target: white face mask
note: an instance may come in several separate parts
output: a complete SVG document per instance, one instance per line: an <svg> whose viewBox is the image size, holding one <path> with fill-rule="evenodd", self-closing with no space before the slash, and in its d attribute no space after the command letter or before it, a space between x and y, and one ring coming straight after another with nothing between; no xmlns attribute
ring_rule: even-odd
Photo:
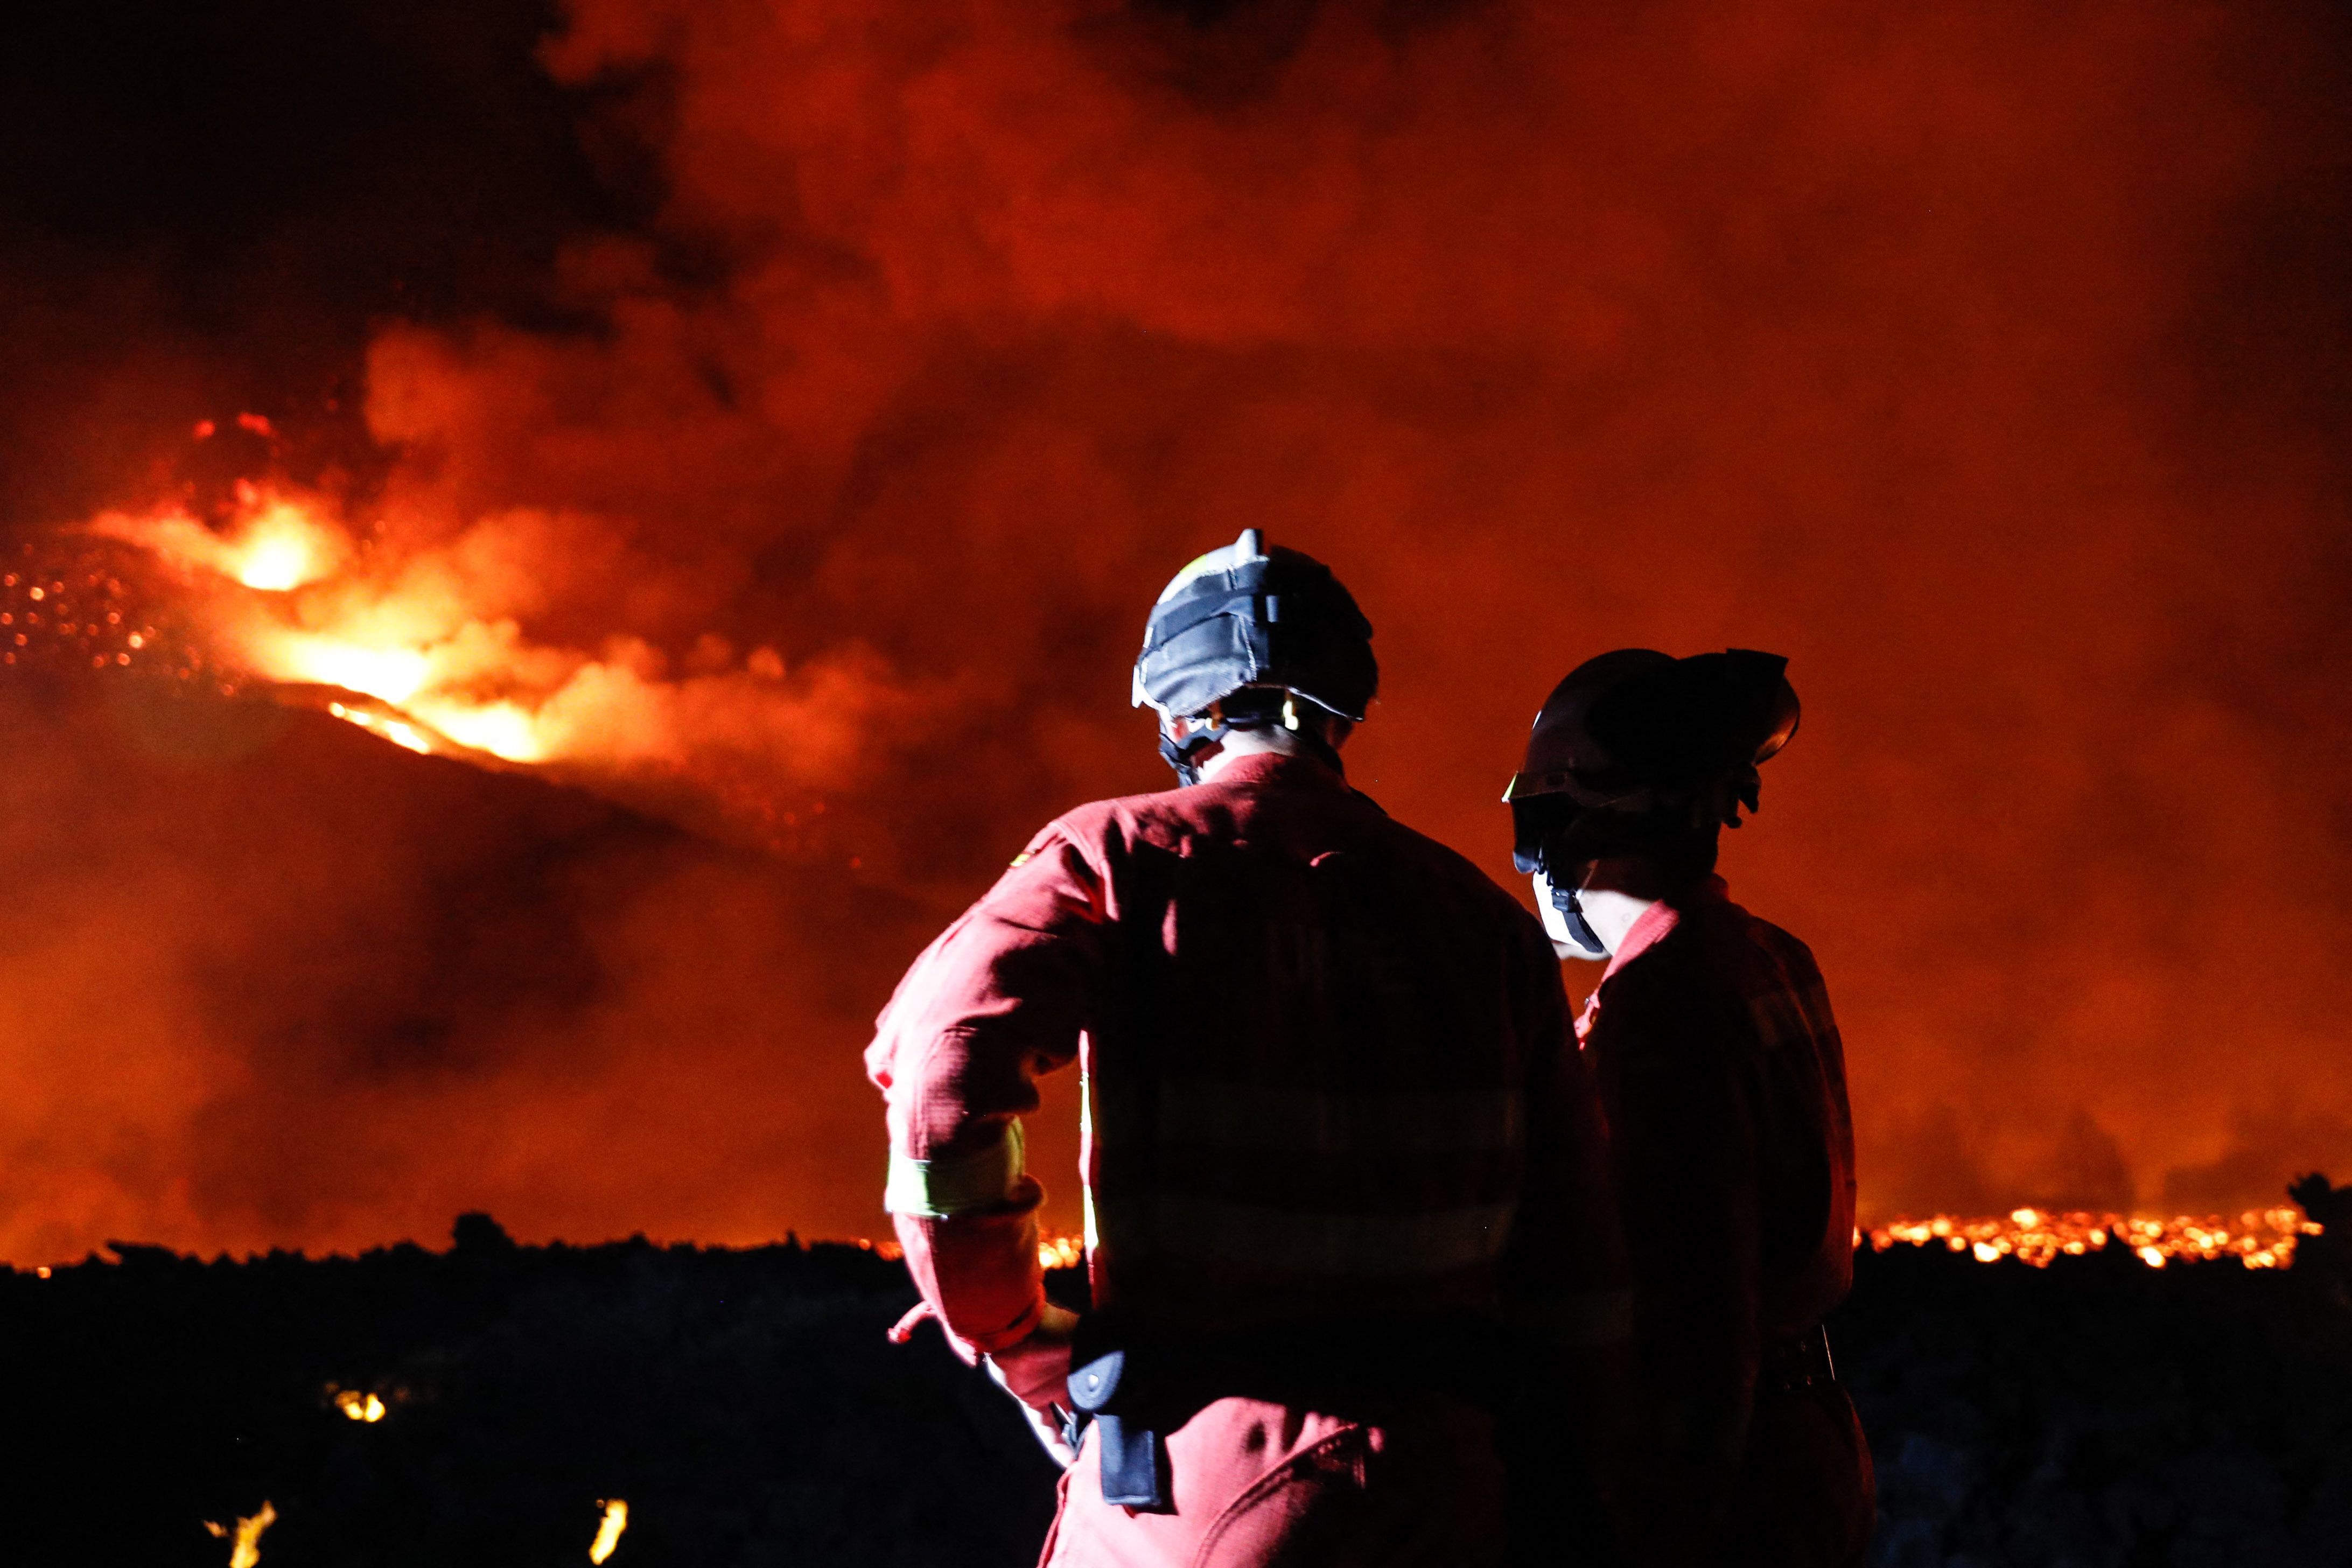
<svg viewBox="0 0 2352 1568"><path fill-rule="evenodd" d="M1559 956L1592 960L1607 959L1610 955L1588 922L1580 914L1573 917L1555 901L1555 889L1547 871L1537 871L1530 879L1545 930Z"/></svg>

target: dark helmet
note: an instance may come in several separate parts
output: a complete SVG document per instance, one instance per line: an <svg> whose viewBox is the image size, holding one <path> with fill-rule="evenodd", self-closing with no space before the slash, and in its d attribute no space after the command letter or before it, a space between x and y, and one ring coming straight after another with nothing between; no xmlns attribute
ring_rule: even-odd
<svg viewBox="0 0 2352 1568"><path fill-rule="evenodd" d="M1262 547L1259 531L1248 528L1234 544L1199 556L1171 581L1153 607L1133 675L1133 702L1154 709L1160 720L1162 754L1188 784L1193 782L1192 756L1233 730L1280 723L1297 729L1297 699L1352 721L1361 721L1378 689L1378 666L1369 643L1373 630L1347 590L1324 564L1295 550Z"/></svg>
<svg viewBox="0 0 2352 1568"><path fill-rule="evenodd" d="M1555 689L1536 718L1522 769L1502 797L1514 808L1515 862L1521 871L1553 870L1564 878L1577 864L1612 854L1640 853L1701 858L1709 868L1717 828L1740 825L1739 807L1759 809L1759 764L1781 750L1797 731L1801 711L1780 656L1739 649L1681 658L1633 647L1604 654L1577 668Z"/></svg>

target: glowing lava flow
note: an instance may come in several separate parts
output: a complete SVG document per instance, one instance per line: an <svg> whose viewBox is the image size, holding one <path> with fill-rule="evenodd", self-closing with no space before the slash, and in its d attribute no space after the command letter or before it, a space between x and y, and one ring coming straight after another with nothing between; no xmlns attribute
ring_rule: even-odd
<svg viewBox="0 0 2352 1568"><path fill-rule="evenodd" d="M1901 1243L1919 1247L1939 1244L1989 1264L2011 1257L2036 1267L2046 1267L2060 1256L2082 1256L2115 1246L2129 1249L2145 1266L2159 1269L2171 1261L2236 1259L2250 1269L2290 1267L2298 1238L2322 1231L2292 1207L2242 1213L2234 1227L2221 1217L2156 1219L2077 1212L2055 1214L2022 1207L2001 1218L1969 1219L1940 1215L1925 1219L1899 1219L1867 1232L1873 1250L1885 1251Z"/></svg>
<svg viewBox="0 0 2352 1568"><path fill-rule="evenodd" d="M176 504L142 515L109 511L87 525L87 533L143 550L204 595L218 662L239 674L286 686L312 687L373 699L379 707L338 700L327 711L417 752L468 750L514 763L540 763L553 752L541 717L545 702L525 702L496 688L518 686L520 672L536 676L541 700L591 662L578 656L523 647L511 622L482 624L442 580L375 582L359 571L363 555L327 498L277 485L238 481L232 514L217 531Z"/></svg>
<svg viewBox="0 0 2352 1568"><path fill-rule="evenodd" d="M259 1542L261 1536L278 1518L274 1506L266 1500L256 1515L237 1519L233 1530L215 1522L206 1521L205 1529L216 1538L226 1539L233 1537L229 1568L256 1568L260 1560Z"/></svg>
<svg viewBox="0 0 2352 1568"><path fill-rule="evenodd" d="M1041 1268L1051 1270L1082 1267L1087 1259L1084 1237L1075 1235L1042 1236L1037 1249ZM887 1260L899 1260L904 1255L902 1247L895 1240L876 1241L869 1238L857 1238L853 1244Z"/></svg>
<svg viewBox="0 0 2352 1568"><path fill-rule="evenodd" d="M567 609L567 552L611 539L605 524L520 509L475 519L348 517L335 497L271 479L238 481L216 512L173 500L143 512L108 511L74 531L75 547L0 575L0 665L134 668L231 697L247 691L323 711L409 751L488 764L559 770L569 783L688 813L702 830L749 837L775 851L801 852L826 837L800 820L823 813L822 794L856 782L870 731L947 693L907 686L862 648L819 655L792 669L773 647L740 647L715 632L674 653L633 632L615 630L589 647L538 639L535 622L583 623Z"/></svg>
<svg viewBox="0 0 2352 1568"><path fill-rule="evenodd" d="M340 1390L333 1393L333 1404L346 1417L355 1422L373 1424L383 1420L387 1412L383 1400L375 1392L364 1393L355 1390Z"/></svg>
<svg viewBox="0 0 2352 1568"><path fill-rule="evenodd" d="M627 1525L629 1510L625 1500L614 1499L602 1502L604 1512L596 1536L590 1549L589 1557L593 1564L604 1564L613 1555Z"/></svg>
<svg viewBox="0 0 2352 1568"><path fill-rule="evenodd" d="M1924 1219L1898 1219L1858 1234L1857 1238L1881 1253L1899 1245L1924 1247L1938 1244L1987 1264L2011 1258L2038 1268L2048 1267L2056 1258L2102 1252L2112 1246L2129 1249L2147 1268L2160 1268L2174 1261L2211 1261L2233 1258L2249 1269L2290 1268L2299 1237L2321 1234L2323 1228L2289 1206L2240 1215L2234 1226L2221 1217L2156 1219L2078 1212L2059 1214L2021 1207L2004 1217L1978 1218L1937 1215ZM1048 1270L1083 1266L1086 1254L1082 1237L1065 1235L1040 1238L1039 1264ZM890 1259L903 1255L897 1242L861 1240L856 1245Z"/></svg>

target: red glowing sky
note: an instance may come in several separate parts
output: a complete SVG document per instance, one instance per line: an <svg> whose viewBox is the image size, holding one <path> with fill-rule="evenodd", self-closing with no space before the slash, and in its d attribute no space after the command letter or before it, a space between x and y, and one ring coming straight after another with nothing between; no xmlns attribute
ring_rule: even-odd
<svg viewBox="0 0 2352 1568"><path fill-rule="evenodd" d="M1737 893L1817 948L1847 1034L1868 1208L2266 1202L2294 1165L2352 1161L2352 1060L2341 1047L2352 646L2345 620L2346 37L2323 7L1995 5L1900 16L1861 5L868 5L582 0L534 56L519 22L463 79L470 110L531 125L593 199L499 220L522 132L389 167L376 121L339 127L303 195L252 206L237 246L188 259L200 214L113 227L20 199L55 235L0 254L32 385L5 431L47 454L7 494L20 528L145 500L194 416L253 403L318 436L281 455L349 491L388 572L427 561L540 647L666 648L677 672L772 647L800 686L786 726L709 707L624 798L736 847L299 721L178 715L79 688L8 692L6 1038L0 1251L28 1260L127 1234L189 1247L347 1246L439 1232L457 1207L488 1206L520 1234L748 1239L874 1229L879 1122L856 1055L897 966L1057 808L1163 780L1125 683L1144 607L1176 564L1249 524L1333 563L1375 621L1387 684L1352 768L1390 810L1509 874L1499 791L1533 706L1568 666L1612 645L1785 652L1808 718L1725 859ZM381 227L402 289L353 300L335 269ZM732 830L759 801L794 815L780 853Z"/></svg>

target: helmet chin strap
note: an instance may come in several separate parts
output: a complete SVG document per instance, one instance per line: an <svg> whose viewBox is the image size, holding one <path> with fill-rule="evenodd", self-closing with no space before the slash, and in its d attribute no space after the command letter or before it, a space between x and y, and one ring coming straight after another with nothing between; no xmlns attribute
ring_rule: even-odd
<svg viewBox="0 0 2352 1568"><path fill-rule="evenodd" d="M1583 913L1578 896L1578 889L1572 887L1565 888L1551 882L1547 875L1552 906L1561 915L1564 927L1574 944L1594 958L1609 956L1608 950Z"/></svg>
<svg viewBox="0 0 2352 1568"><path fill-rule="evenodd" d="M1164 717L1160 729L1159 753L1178 775L1181 787L1191 787L1201 783L1201 764L1206 760L1202 754L1222 745L1235 727L1228 722L1220 705L1213 705L1202 715Z"/></svg>
<svg viewBox="0 0 2352 1568"><path fill-rule="evenodd" d="M1286 694L1278 719L1254 717L1236 719L1226 714L1222 703L1213 704L1202 714L1162 719L1158 752L1178 775L1181 788L1200 784L1202 766L1208 759L1202 754L1220 746L1235 731L1280 727L1294 735L1306 752L1344 776L1344 765L1336 748L1327 742L1316 727L1299 721L1296 694Z"/></svg>

